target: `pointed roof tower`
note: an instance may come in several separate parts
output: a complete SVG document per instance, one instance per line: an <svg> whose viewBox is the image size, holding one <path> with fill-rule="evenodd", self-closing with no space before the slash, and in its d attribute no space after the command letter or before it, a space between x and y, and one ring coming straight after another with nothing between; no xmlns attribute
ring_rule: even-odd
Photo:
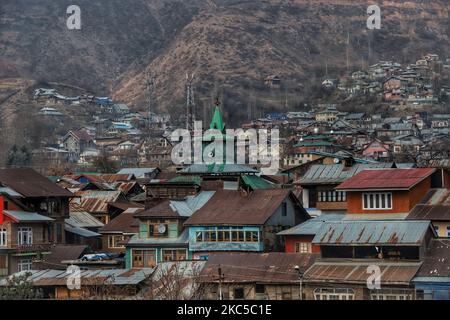
<svg viewBox="0 0 450 320"><path fill-rule="evenodd" d="M210 125L210 129L217 129L221 131L223 133L225 133L225 124L223 120L219 106L220 104L218 97L217 96L215 104L215 108L214 112Z"/></svg>

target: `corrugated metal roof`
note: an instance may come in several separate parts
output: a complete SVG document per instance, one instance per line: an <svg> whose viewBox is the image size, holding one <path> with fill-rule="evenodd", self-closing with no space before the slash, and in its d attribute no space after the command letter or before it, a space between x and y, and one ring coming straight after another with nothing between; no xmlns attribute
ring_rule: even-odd
<svg viewBox="0 0 450 320"><path fill-rule="evenodd" d="M121 175L124 174L132 174L137 178L141 178L146 177L146 175L154 172L154 171L158 169L156 167L152 167L148 168L123 168L116 173Z"/></svg>
<svg viewBox="0 0 450 320"><path fill-rule="evenodd" d="M346 263L334 262L316 262L304 275L304 281L309 282L323 282L332 283L330 282L344 283L367 284L367 280L370 275L367 271L369 266L377 265L381 271L381 285L409 285L412 279L420 268L421 263L407 263L409 262L396 263L373 261L369 262L350 262Z"/></svg>
<svg viewBox="0 0 450 320"><path fill-rule="evenodd" d="M230 190L217 190L213 197L201 208L192 215L185 223L185 225L262 225L274 214L276 210L281 204L292 192L287 189L273 189L263 190L259 189L247 194L238 191Z"/></svg>
<svg viewBox="0 0 450 320"><path fill-rule="evenodd" d="M88 212L93 213L107 213L107 208L108 203L117 201L121 195L121 191L107 191L91 190L86 191L80 191L75 194L81 197L79 205Z"/></svg>
<svg viewBox="0 0 450 320"><path fill-rule="evenodd" d="M318 164L312 165L300 179L299 182L301 185L316 184L338 184L352 177L363 170L371 168L390 168L394 165L391 163L372 163L370 164L356 164L351 167L347 167L343 164L326 165Z"/></svg>
<svg viewBox="0 0 450 320"><path fill-rule="evenodd" d="M250 187L254 190L259 189L268 189L276 187L275 185L270 183L266 180L260 177L252 175L246 175L242 176L243 183Z"/></svg>
<svg viewBox="0 0 450 320"><path fill-rule="evenodd" d="M431 189L427 194L422 200L421 202L416 205L408 216L406 220L421 220L444 221L450 221L450 189Z"/></svg>
<svg viewBox="0 0 450 320"><path fill-rule="evenodd" d="M381 190L404 189L408 190L428 177L435 172L435 169L429 168L421 168L419 169L416 168L412 169L400 169L366 170L361 172L339 185L336 189L341 190Z"/></svg>
<svg viewBox="0 0 450 320"><path fill-rule="evenodd" d="M351 220L355 221L361 220L365 221L370 220L382 221L399 220L403 220L407 217L408 213L385 213L369 214L366 213L362 214L346 214L343 220Z"/></svg>
<svg viewBox="0 0 450 320"><path fill-rule="evenodd" d="M200 275L203 281L218 282L217 274L217 270L220 266L225 277L224 282L247 283L298 283L298 272L294 267L299 266L301 271L306 271L314 262L317 257L315 254L274 252L268 253L237 253L230 252L226 253L214 253L210 255Z"/></svg>
<svg viewBox="0 0 450 320"><path fill-rule="evenodd" d="M450 277L450 239L433 239L431 243L431 247L426 254L423 264L417 274L418 277Z"/></svg>
<svg viewBox="0 0 450 320"><path fill-rule="evenodd" d="M200 186L202 182L202 178L199 176L194 175L191 175L187 176L177 176L169 180L168 182L175 183L190 183L195 184Z"/></svg>
<svg viewBox="0 0 450 320"><path fill-rule="evenodd" d="M98 237L102 235L84 228L73 226L66 222L65 225L65 231L84 237Z"/></svg>
<svg viewBox="0 0 450 320"><path fill-rule="evenodd" d="M171 208L178 213L181 217L189 217L195 212L204 206L211 198L215 193L215 191L203 191L198 194L194 196L187 196L184 201L179 201L171 200L170 203Z"/></svg>
<svg viewBox="0 0 450 320"><path fill-rule="evenodd" d="M179 171L180 173L189 174L220 174L243 173L258 173L258 171L244 165L236 164L213 164L209 165L205 164L193 164Z"/></svg>
<svg viewBox="0 0 450 320"><path fill-rule="evenodd" d="M323 213L323 214L317 217L308 220L292 228L280 232L276 235L315 235L319 231L325 221L339 221L344 218L345 214L327 214Z"/></svg>
<svg viewBox="0 0 450 320"><path fill-rule="evenodd" d="M8 187L0 187L0 194L6 194L13 197L23 197L23 196L14 190Z"/></svg>
<svg viewBox="0 0 450 320"><path fill-rule="evenodd" d="M343 244L350 245L384 245L400 244L407 245L417 245L421 244L426 232L430 226L430 221L341 221L337 222L325 222L312 241L314 244L329 245L339 245Z"/></svg>
<svg viewBox="0 0 450 320"><path fill-rule="evenodd" d="M67 190L50 181L50 180L36 172L35 170L27 168L18 168L16 169L0 169L0 183L5 186L9 187L22 195L26 197L71 197L74 195Z"/></svg>
<svg viewBox="0 0 450 320"><path fill-rule="evenodd" d="M187 196L184 200L180 201L174 200L166 200L159 204L149 209L136 214L135 217L189 217L195 212L205 205L211 198L214 195L215 191L200 191L197 195Z"/></svg>
<svg viewBox="0 0 450 320"><path fill-rule="evenodd" d="M316 254L287 253L275 252L269 253L211 253L200 275L203 281L218 282L217 272L219 265L225 275L224 282L249 283L298 283L298 272L294 267L299 266L301 272L306 271L314 262L317 257Z"/></svg>
<svg viewBox="0 0 450 320"><path fill-rule="evenodd" d="M147 269L122 269L100 270L85 270L81 272L81 286L97 285L103 283L107 283L113 285L136 285L149 278L155 269ZM7 278L0 280L0 286L4 286L8 284L7 280L12 277L26 274L27 272L31 274L28 280L32 282L36 286L67 286L67 278L71 275L65 271L67 270L57 270L47 269L45 270L38 270L24 271L14 274Z"/></svg>
<svg viewBox="0 0 450 320"><path fill-rule="evenodd" d="M78 211L74 212L70 212L70 218L64 221L74 227L87 228L99 228L104 226L104 224L96 218L87 212L85 211Z"/></svg>
<svg viewBox="0 0 450 320"><path fill-rule="evenodd" d="M4 213L11 218L16 221L21 222L48 222L53 221L55 220L51 218L34 212L16 211L8 210L4 210Z"/></svg>

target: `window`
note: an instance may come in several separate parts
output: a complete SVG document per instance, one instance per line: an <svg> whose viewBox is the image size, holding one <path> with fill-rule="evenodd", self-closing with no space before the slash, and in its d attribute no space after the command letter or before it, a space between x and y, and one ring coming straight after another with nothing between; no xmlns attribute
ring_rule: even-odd
<svg viewBox="0 0 450 320"><path fill-rule="evenodd" d="M170 249L163 249L162 252L163 261L175 261L186 260L187 257L185 249L174 249L176 250Z"/></svg>
<svg viewBox="0 0 450 320"><path fill-rule="evenodd" d="M111 235L109 236L108 237L108 247L111 248L124 248L124 246L123 242L125 239L123 235Z"/></svg>
<svg viewBox="0 0 450 320"><path fill-rule="evenodd" d="M315 300L354 300L354 290L350 289L342 288L318 288L314 290L314 294Z"/></svg>
<svg viewBox="0 0 450 320"><path fill-rule="evenodd" d="M287 216L287 204L288 203L284 202L282 204L282 216L285 217Z"/></svg>
<svg viewBox="0 0 450 320"><path fill-rule="evenodd" d="M33 239L32 228L30 227L21 227L19 228L18 229L18 244L21 245L29 245L33 244Z"/></svg>
<svg viewBox="0 0 450 320"><path fill-rule="evenodd" d="M5 229L0 229L0 246L7 246L7 230Z"/></svg>
<svg viewBox="0 0 450 320"><path fill-rule="evenodd" d="M234 299L244 299L244 289L242 288L235 288L234 291Z"/></svg>
<svg viewBox="0 0 450 320"><path fill-rule="evenodd" d="M310 253L312 252L311 243L305 242L298 242L300 243L295 243L295 252L300 253Z"/></svg>
<svg viewBox="0 0 450 320"><path fill-rule="evenodd" d="M363 209L366 210L389 209L392 209L392 193L364 193L363 196Z"/></svg>
<svg viewBox="0 0 450 320"><path fill-rule="evenodd" d="M32 270L32 260L30 259L22 259L18 261L18 272L30 270Z"/></svg>
<svg viewBox="0 0 450 320"><path fill-rule="evenodd" d="M255 293L258 294L264 294L265 292L265 286L262 284L256 284L255 287Z"/></svg>
<svg viewBox="0 0 450 320"><path fill-rule="evenodd" d="M343 202L347 201L346 196L346 191L342 191L327 190L327 191L321 190L323 191L318 191L317 196L317 201L320 202Z"/></svg>
<svg viewBox="0 0 450 320"><path fill-rule="evenodd" d="M374 300L412 300L413 298L413 294L411 291L401 290L376 290L378 291L374 291L371 295L371 299Z"/></svg>
<svg viewBox="0 0 450 320"><path fill-rule="evenodd" d="M217 228L213 228L201 231L196 231L195 236L197 242L259 242L259 231L255 230L245 230L241 227L219 227Z"/></svg>
<svg viewBox="0 0 450 320"><path fill-rule="evenodd" d="M135 268L154 268L156 265L156 251L154 250L132 250L132 267Z"/></svg>

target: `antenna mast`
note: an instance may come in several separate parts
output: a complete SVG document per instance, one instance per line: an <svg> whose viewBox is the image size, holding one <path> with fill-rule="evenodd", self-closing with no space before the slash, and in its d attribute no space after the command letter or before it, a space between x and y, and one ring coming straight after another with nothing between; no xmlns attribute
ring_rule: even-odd
<svg viewBox="0 0 450 320"><path fill-rule="evenodd" d="M186 73L186 128L189 132L194 130L194 105L195 107L194 97L193 82L194 76L192 73L190 76Z"/></svg>
<svg viewBox="0 0 450 320"><path fill-rule="evenodd" d="M347 73L349 70L349 53L350 37L350 33L351 32L347 31L347 35L346 50L346 63Z"/></svg>
<svg viewBox="0 0 450 320"><path fill-rule="evenodd" d="M152 104L152 100L154 95L155 87L155 78L150 71L147 76L147 84L146 82L147 89L149 93L148 110L148 129L150 133L151 123L151 118Z"/></svg>

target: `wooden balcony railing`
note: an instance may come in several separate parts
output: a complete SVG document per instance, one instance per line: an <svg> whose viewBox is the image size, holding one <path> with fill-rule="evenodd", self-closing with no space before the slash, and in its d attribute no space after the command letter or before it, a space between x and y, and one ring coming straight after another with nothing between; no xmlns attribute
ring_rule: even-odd
<svg viewBox="0 0 450 320"><path fill-rule="evenodd" d="M53 244L51 243L34 243L32 244L13 245L9 247L12 249L16 249L17 253L22 253L39 252L50 251Z"/></svg>

